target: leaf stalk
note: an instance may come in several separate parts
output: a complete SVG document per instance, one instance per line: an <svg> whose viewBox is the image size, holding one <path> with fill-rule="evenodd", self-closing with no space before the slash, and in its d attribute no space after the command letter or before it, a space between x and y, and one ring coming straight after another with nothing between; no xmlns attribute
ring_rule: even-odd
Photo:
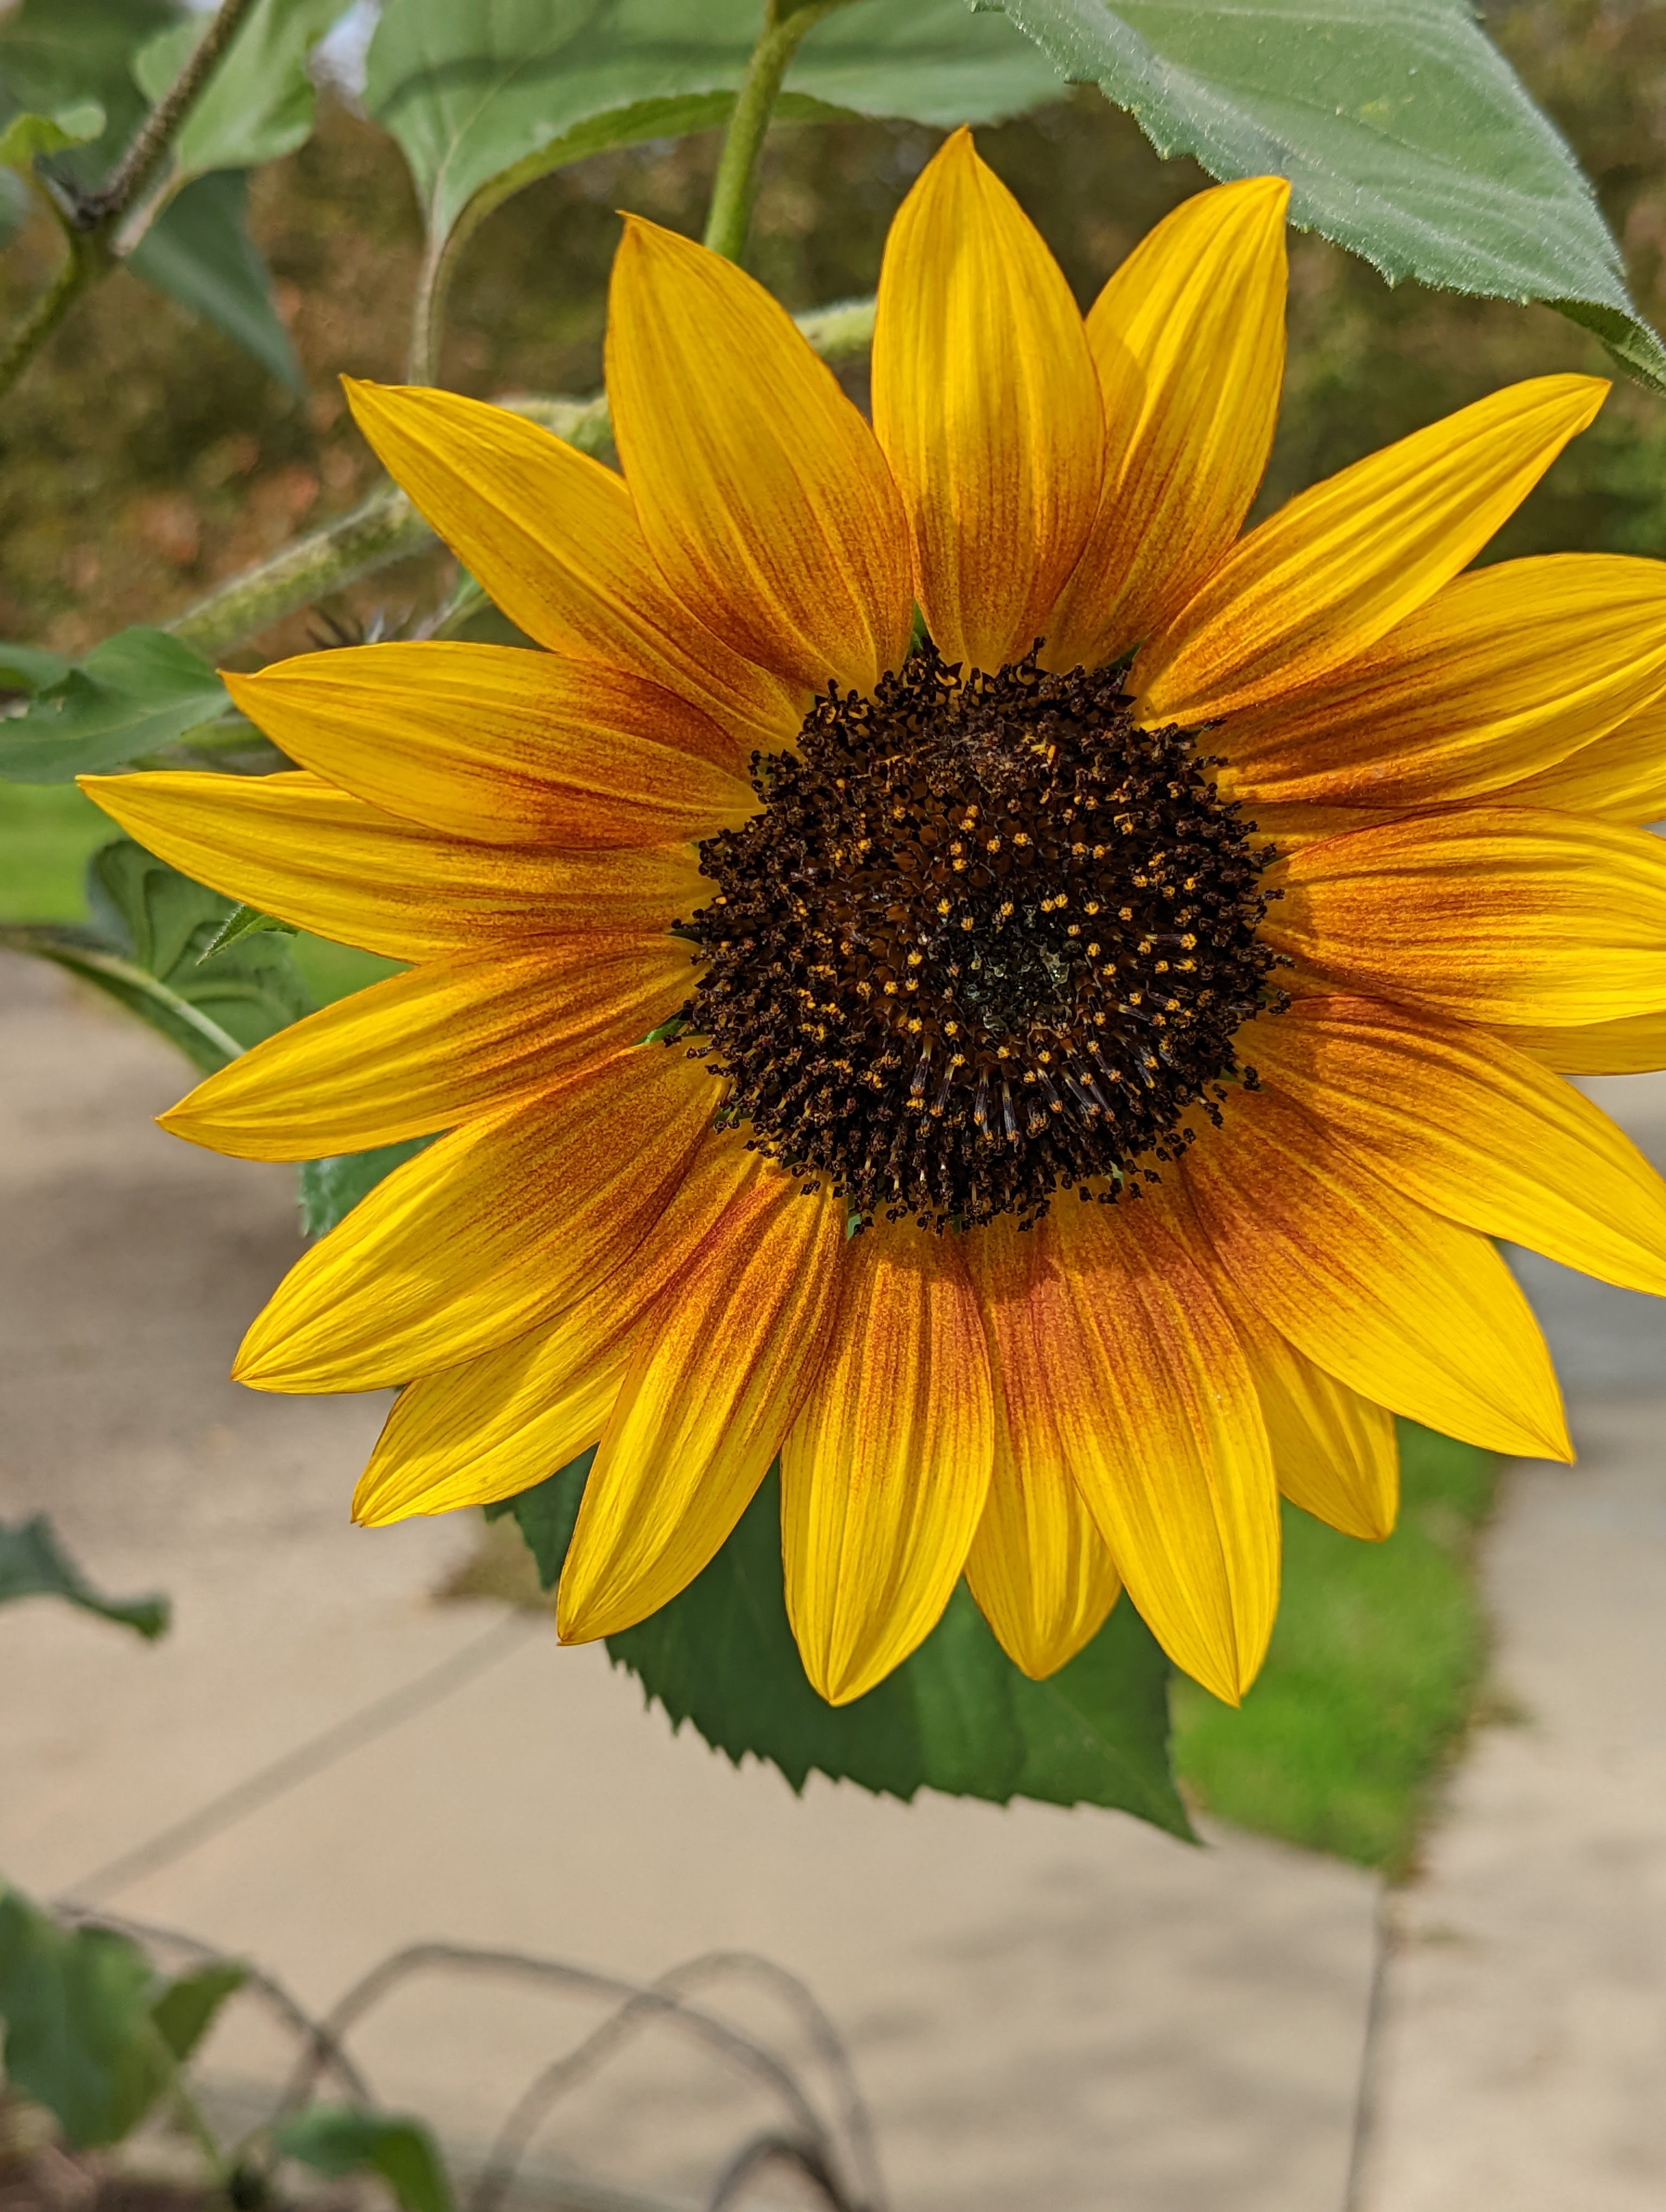
<svg viewBox="0 0 1666 2212"><path fill-rule="evenodd" d="M763 30L751 57L724 138L704 239L707 248L734 262L742 262L755 209L763 149L787 71L806 33L848 0L806 0L797 6L769 0Z"/></svg>

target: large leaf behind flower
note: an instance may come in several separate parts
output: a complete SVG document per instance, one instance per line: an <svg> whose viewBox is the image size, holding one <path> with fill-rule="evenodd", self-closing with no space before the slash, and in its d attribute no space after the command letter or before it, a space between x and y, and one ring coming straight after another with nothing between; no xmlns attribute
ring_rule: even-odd
<svg viewBox="0 0 1666 2212"><path fill-rule="evenodd" d="M1046 1683L1031 1682L1006 1657L963 1586L925 1644L873 1691L843 1708L827 1705L806 1677L788 1625L782 1592L778 1480L771 1474L718 1556L686 1590L641 1626L606 1639L610 1656L629 1668L678 1726L685 1720L738 1763L747 1753L771 1761L799 1789L812 1770L907 1800L922 1788L1006 1803L1016 1796L1063 1804L1087 1802L1124 1809L1183 1837L1192 1832L1172 1782L1168 1757L1167 1663L1132 1607L1122 1601L1091 1644ZM513 1511L535 1556L543 1585L552 1588L565 1555L593 1452L492 1513Z"/></svg>
<svg viewBox="0 0 1666 2212"><path fill-rule="evenodd" d="M1292 221L1361 254L1393 283L1408 276L1457 292L1547 302L1596 333L1645 380L1666 390L1666 348L1631 303L1617 249L1569 149L1480 28L1465 0L988 0L1032 37L1064 76L1099 84L1111 101L1131 111L1161 155L1192 155L1218 179L1279 172L1291 177Z"/></svg>
<svg viewBox="0 0 1666 2212"><path fill-rule="evenodd" d="M726 120L762 22L762 0L495 0L492 5L459 7L453 0L387 0L368 55L366 105L398 141L410 166L431 238L441 242L541 173L608 147L714 127ZM811 32L790 72L781 114L789 119L842 112L900 116L944 125L1017 114L1061 92L1058 76L1048 61L999 16L974 16L964 0L859 0Z"/></svg>

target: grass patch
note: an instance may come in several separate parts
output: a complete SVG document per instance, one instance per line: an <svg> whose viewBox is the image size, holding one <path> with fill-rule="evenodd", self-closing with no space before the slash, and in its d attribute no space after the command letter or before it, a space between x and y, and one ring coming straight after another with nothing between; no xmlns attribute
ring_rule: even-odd
<svg viewBox="0 0 1666 2212"><path fill-rule="evenodd" d="M1485 1668L1489 1632L1473 1572L1474 1536L1492 1507L1497 1464L1476 1449L1402 1423L1402 1508L1396 1532L1382 1545L1363 1545L1286 1505L1284 1595L1267 1663L1240 1710L1232 1711L1183 1677L1174 1691L1177 1770L1207 1810L1237 1824L1398 1875L1410 1863L1431 1786L1471 1719Z"/></svg>

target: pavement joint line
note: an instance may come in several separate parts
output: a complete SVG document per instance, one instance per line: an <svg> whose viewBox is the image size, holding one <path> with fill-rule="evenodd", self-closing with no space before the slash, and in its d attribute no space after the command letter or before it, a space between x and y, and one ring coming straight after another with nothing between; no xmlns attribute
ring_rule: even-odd
<svg viewBox="0 0 1666 2212"><path fill-rule="evenodd" d="M548 1626L543 1615L515 1611L448 1657L240 1781L154 1836L105 1863L70 1887L64 1902L80 1907L106 1903L143 1879L189 1855L199 1845L454 1692L508 1656L532 1631Z"/></svg>

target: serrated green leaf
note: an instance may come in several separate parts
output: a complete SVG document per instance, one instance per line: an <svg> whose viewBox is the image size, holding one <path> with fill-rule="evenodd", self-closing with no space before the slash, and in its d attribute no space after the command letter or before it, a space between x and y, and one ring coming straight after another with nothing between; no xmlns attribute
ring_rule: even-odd
<svg viewBox="0 0 1666 2212"><path fill-rule="evenodd" d="M1478 26L1467 0L1004 0L1005 12L1068 78L1097 83L1113 102L1131 111L1161 155L1192 155L1219 179L1282 172L1291 179L1292 221L1355 251L1394 283L1408 276L1457 292L1546 302L1597 332L1639 377L1666 389L1666 349L1630 301L1617 249L1570 150Z"/></svg>
<svg viewBox="0 0 1666 2212"><path fill-rule="evenodd" d="M98 138L106 128L103 107L94 100L64 107L51 115L26 112L15 115L0 133L0 165L20 169L30 168L37 156L58 153Z"/></svg>
<svg viewBox="0 0 1666 2212"><path fill-rule="evenodd" d="M367 105L398 141L414 174L431 238L442 241L540 173L607 147L714 127L725 121L762 23L758 0L506 0L489 9L459 9L449 0L387 0L368 55ZM998 16L974 16L961 0L921 0L901 9L891 0L859 0L811 31L794 61L779 112L787 119L857 112L949 124L1012 115L1060 93L1057 73Z"/></svg>
<svg viewBox="0 0 1666 2212"><path fill-rule="evenodd" d="M246 228L247 177L240 171L222 170L194 179L170 202L129 256L126 265L148 283L216 325L297 396L305 396L307 385L291 342L271 302L269 272Z"/></svg>
<svg viewBox="0 0 1666 2212"><path fill-rule="evenodd" d="M153 2023L177 2064L190 2058L224 2002L246 1983L249 1970L236 1960L218 1961L172 1981L154 2000L150 2008Z"/></svg>
<svg viewBox="0 0 1666 2212"><path fill-rule="evenodd" d="M678 1726L685 1720L737 1763L749 1753L774 1763L797 1790L812 1770L907 1800L922 1787L1006 1803L1015 1796L1120 1808L1183 1838L1191 1832L1168 1766L1167 1662L1129 1603L1121 1601L1093 1643L1046 1683L1029 1681L1004 1655L963 1584L921 1647L874 1690L845 1707L827 1705L806 1677L788 1625L782 1591L777 1478L772 1472L717 1557L680 1595L639 1626L606 1639L610 1656L629 1668ZM557 1580L594 1452L508 1502L548 1589Z"/></svg>
<svg viewBox="0 0 1666 2212"><path fill-rule="evenodd" d="M4 2070L8 2083L52 2112L72 2149L113 2143L129 2133L173 2078L173 2061L150 2015L155 1978L142 1952L127 1937L94 1927L64 1930L11 1888L0 1889L0 2016L5 2021Z"/></svg>
<svg viewBox="0 0 1666 2212"><path fill-rule="evenodd" d="M236 906L197 958L199 966L215 955L250 935L269 931L293 937L300 934L297 927L244 903Z"/></svg>
<svg viewBox="0 0 1666 2212"><path fill-rule="evenodd" d="M359 2111L343 2106L315 2106L284 2120L274 2130L274 2142L281 2153L329 2176L373 2171L386 2181L404 2212L450 2212L453 2197L435 2139L420 2122L406 2117Z"/></svg>
<svg viewBox="0 0 1666 2212"><path fill-rule="evenodd" d="M344 12L348 0L258 0L193 106L173 144L174 186L211 171L250 168L288 155L306 143L312 131L317 95L306 67L313 46ZM181 21L148 41L134 56L134 79L153 102L170 88L213 18L204 15Z"/></svg>
<svg viewBox="0 0 1666 2212"><path fill-rule="evenodd" d="M298 1193L303 1236L313 1239L327 1233L392 1170L435 1140L426 1134L356 1154L330 1157L301 1164L298 1175Z"/></svg>
<svg viewBox="0 0 1666 2212"><path fill-rule="evenodd" d="M230 707L224 686L205 662L163 630L136 625L104 641L79 663L35 690L27 712L0 722L0 778L33 783L62 782L115 767L155 750ZM27 674L27 663L9 659L4 665Z"/></svg>
<svg viewBox="0 0 1666 2212"><path fill-rule="evenodd" d="M15 1524L0 1523L0 1605L37 1595L52 1595L109 1621L131 1628L149 1641L158 1638L167 1630L172 1613L168 1599L157 1594L124 1601L107 1597L96 1589L63 1549L46 1516L40 1515Z"/></svg>

